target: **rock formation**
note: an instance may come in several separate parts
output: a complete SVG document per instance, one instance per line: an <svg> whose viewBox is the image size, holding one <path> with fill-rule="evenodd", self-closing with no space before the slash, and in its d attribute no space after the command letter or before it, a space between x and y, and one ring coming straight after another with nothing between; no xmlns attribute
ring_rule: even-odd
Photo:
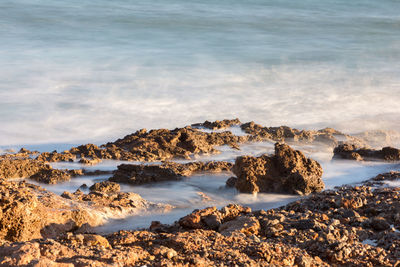
<svg viewBox="0 0 400 267"><path fill-rule="evenodd" d="M216 172L225 171L229 171L232 167L232 163L221 161L212 161L210 162L192 162L183 164L172 162L165 162L160 165L128 164L123 164L119 165L113 176L109 180L114 182L136 184L141 184L165 181L178 180L191 175L195 172L208 171Z"/></svg>
<svg viewBox="0 0 400 267"><path fill-rule="evenodd" d="M321 178L323 172L319 163L311 159L307 158L300 151L294 150L285 144L275 143L275 154L271 156L263 155L259 157L243 156L237 158L233 170L237 177L235 187L241 192L247 193L268 192L298 194L302 195L320 191L324 188L324 184Z"/></svg>
<svg viewBox="0 0 400 267"><path fill-rule="evenodd" d="M102 181L104 182L99 182L94 184L89 188L91 192L92 191L100 192L105 193L116 193L120 191L120 185L117 183L112 182L108 181Z"/></svg>
<svg viewBox="0 0 400 267"><path fill-rule="evenodd" d="M150 203L142 199L139 195L132 193L124 193L106 194L98 192L92 192L88 194L84 194L78 191L74 194L68 193L64 193L62 197L48 191L38 186L22 182L14 182L3 180L0 180L0 240L17 241L24 241L39 238L52 238L68 231L73 231L84 225L95 226L99 225L105 222L106 218L117 218L150 208L157 208L162 210L170 207Z"/></svg>
<svg viewBox="0 0 400 267"><path fill-rule="evenodd" d="M375 160L379 159L389 161L400 161L400 150L396 148L390 147L385 147L380 150L377 150L365 148L361 148L358 146L351 144L343 143L345 144L341 144L334 149L334 158L358 160Z"/></svg>

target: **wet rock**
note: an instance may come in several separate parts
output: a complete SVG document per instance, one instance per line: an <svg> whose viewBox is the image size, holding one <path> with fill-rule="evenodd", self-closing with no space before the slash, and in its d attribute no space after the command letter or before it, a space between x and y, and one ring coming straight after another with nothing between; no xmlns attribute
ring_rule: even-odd
<svg viewBox="0 0 400 267"><path fill-rule="evenodd" d="M215 172L228 171L232 168L232 164L228 162L215 162L192 162L184 164L169 162L165 162L160 165L145 165L125 164L119 165L113 176L109 180L114 182L136 184L141 184L165 181L178 180L191 175L196 172L206 171Z"/></svg>
<svg viewBox="0 0 400 267"><path fill-rule="evenodd" d="M239 119L238 118L230 120L228 119L226 119L221 121L217 120L213 122L207 121L203 122L205 123L200 123L192 124L193 127L202 127L213 130L223 129L228 128L235 125L240 125L241 123Z"/></svg>
<svg viewBox="0 0 400 267"><path fill-rule="evenodd" d="M341 144L334 149L334 158L348 159L357 160L367 160L380 159L388 161L396 161L400 160L400 150L392 147L385 147L380 150L376 150L367 148L361 148L355 145L348 144L344 143L346 144Z"/></svg>
<svg viewBox="0 0 400 267"><path fill-rule="evenodd" d="M297 194L309 194L313 192L319 192L324 188L324 184L322 180L322 169L319 163L311 159L306 158L300 151L294 150L287 145L275 143L275 155L271 156L265 155L258 157L245 156L237 158L233 170L238 178L235 187L241 192L247 193L266 192L273 192Z"/></svg>
<svg viewBox="0 0 400 267"><path fill-rule="evenodd" d="M226 182L226 187L233 188L231 187L235 187L236 184L238 179L236 178L238 177L230 177Z"/></svg>
<svg viewBox="0 0 400 267"><path fill-rule="evenodd" d="M31 179L42 183L51 184L56 184L60 182L64 182L68 181L73 177L78 176L83 174L82 170L61 170L49 168L47 169L41 169L40 171L33 175L29 177Z"/></svg>
<svg viewBox="0 0 400 267"><path fill-rule="evenodd" d="M106 193L115 193L120 191L120 186L118 183L107 181L103 181L94 184L89 188L91 192L92 191L96 191Z"/></svg>

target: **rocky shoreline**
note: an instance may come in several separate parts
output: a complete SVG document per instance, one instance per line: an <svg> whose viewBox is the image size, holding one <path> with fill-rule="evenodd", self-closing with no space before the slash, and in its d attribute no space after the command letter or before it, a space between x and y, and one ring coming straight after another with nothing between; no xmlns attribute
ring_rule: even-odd
<svg viewBox="0 0 400 267"><path fill-rule="evenodd" d="M381 174L358 185L343 186L323 191L322 168L319 163L289 146L293 144L316 144L332 148L336 159L400 161L400 150L390 147L375 150L367 145L373 141L375 145L382 134L374 138L373 134L351 136L329 128L317 131L298 130L287 127L264 127L253 122L243 123L237 119L200 123L173 130L142 130L99 147L92 144L82 145L60 153L56 151L41 153L22 149L17 153L0 154L0 266L247 266L400 266L400 188L387 186L386 182L399 180L400 173L396 171ZM197 172L230 172L237 177L228 178L227 185L245 193L270 192L305 195L309 196L279 208L267 210L255 210L236 204L231 204L220 209L213 207L196 210L168 226L154 220L147 230L121 231L106 235L95 234L92 227L104 224L109 218L120 218L150 210L169 212L173 206L149 202L133 192L121 192L120 184L138 185L187 179ZM261 141L276 142L274 155L240 156L234 162L222 161L194 161L194 156L218 153L218 147L224 145L238 150L242 144ZM110 175L109 179L93 184L87 193L78 190L57 195L37 186L15 178L27 178L43 184L67 183L75 177L98 174ZM115 171L87 170L83 166L99 164L103 159L138 161L143 163L120 164ZM79 162L84 168L76 170L63 170L51 168L50 162ZM233 126L241 128L245 135L235 135L228 129ZM191 160L191 162L180 163L172 161L179 159ZM153 164L142 162L163 161Z"/></svg>
<svg viewBox="0 0 400 267"><path fill-rule="evenodd" d="M230 205L219 209L212 207L196 211L182 218L173 225L163 225L154 221L148 230L134 231L120 231L109 235L101 236L84 230L67 232L52 238L33 239L25 242L15 242L3 240L0 247L0 266L186 266L245 265L250 266L281 265L290 266L398 266L400 262L400 188L388 187L372 187L375 183L400 178L399 171L380 175L358 186L346 186L324 191L277 209L252 211L248 208L237 205Z"/></svg>

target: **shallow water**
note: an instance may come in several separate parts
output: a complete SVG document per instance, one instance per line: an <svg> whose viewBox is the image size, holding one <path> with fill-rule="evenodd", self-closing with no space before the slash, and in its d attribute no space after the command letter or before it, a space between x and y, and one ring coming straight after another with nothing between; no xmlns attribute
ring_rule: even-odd
<svg viewBox="0 0 400 267"><path fill-rule="evenodd" d="M64 1L42 0L1 0L0 6L0 145L47 143L79 143L108 141L128 134L139 128L171 128L201 121L238 117L243 121L253 120L268 126L288 125L301 128L305 127L320 128L327 126L339 128L347 132L378 128L398 129L400 93L400 2L396 0L351 0L320 1L316 0L294 1L284 0L216 1L202 0L136 1L76 0Z"/></svg>

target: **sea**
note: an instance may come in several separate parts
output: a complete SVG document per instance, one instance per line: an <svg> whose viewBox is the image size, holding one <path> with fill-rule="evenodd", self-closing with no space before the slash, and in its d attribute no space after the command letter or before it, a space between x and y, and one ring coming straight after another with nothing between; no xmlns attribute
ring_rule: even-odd
<svg viewBox="0 0 400 267"><path fill-rule="evenodd" d="M101 142L111 141L141 128L173 128L203 121L239 117L243 122L252 121L268 126L286 125L299 128L312 129L331 127L347 132L355 132L374 129L400 130L400 0L301 0L242 0L199 1L189 0L0 0L0 145Z"/></svg>

